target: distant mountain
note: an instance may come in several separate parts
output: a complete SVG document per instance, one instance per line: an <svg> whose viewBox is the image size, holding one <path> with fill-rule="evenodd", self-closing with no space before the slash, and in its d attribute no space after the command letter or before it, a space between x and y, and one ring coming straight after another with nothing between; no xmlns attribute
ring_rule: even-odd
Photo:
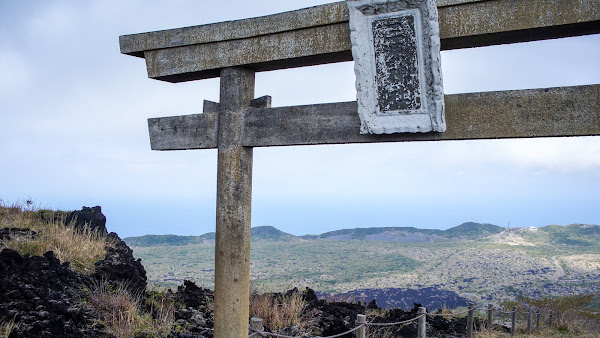
<svg viewBox="0 0 600 338"><path fill-rule="evenodd" d="M251 241L274 241L329 240L343 241L354 240L400 242L427 242L449 240L480 240L489 236L503 232L505 228L496 225L485 223L466 222L446 230L430 229L420 229L412 227L379 227L344 229L332 231L317 235L296 236L279 230L272 226L258 226L252 228ZM553 225L537 228L541 232L547 234L547 240L557 244L584 246L594 245L600 241L600 227L596 225L575 224L566 226ZM211 232L200 236L152 235L125 238L124 240L129 246L143 247L169 245L176 246L205 243L214 243L215 233Z"/></svg>
<svg viewBox="0 0 600 338"><path fill-rule="evenodd" d="M369 228L364 228L344 229L327 232L319 235L310 235L300 236L304 239L318 239L341 240L386 240L382 239L371 238L373 237L380 237L381 234L388 234L394 237L405 237L411 233L418 233L435 236L441 234L443 230L429 229L419 229L412 227L371 227Z"/></svg>
<svg viewBox="0 0 600 338"><path fill-rule="evenodd" d="M130 246L142 247L167 245L176 246L180 246L184 245L205 243L209 242L203 237L206 235L200 236L183 236L173 235L148 235L133 237L129 237L122 239Z"/></svg>
<svg viewBox="0 0 600 338"><path fill-rule="evenodd" d="M148 235L124 238L124 241L130 246L140 247L161 246L167 245L176 246L180 246L192 244L214 243L216 235L214 231L200 236L157 235ZM281 231L271 226L259 226L251 228L251 241L296 241L300 240L297 236Z"/></svg>
<svg viewBox="0 0 600 338"><path fill-rule="evenodd" d="M252 241L296 241L301 240L297 236L281 231L272 226L259 226L251 228L251 235Z"/></svg>
<svg viewBox="0 0 600 338"><path fill-rule="evenodd" d="M419 242L449 239L478 239L486 237L490 235L502 232L503 228L492 224L468 222L446 230L430 229L420 229L412 227L377 227L365 228L345 229L328 232L318 235L312 235L300 236L304 239L352 240L390 241L399 242Z"/></svg>
<svg viewBox="0 0 600 338"><path fill-rule="evenodd" d="M505 229L496 225L485 223L481 223L467 222L461 224L457 226L443 231L442 236L449 238L455 238L474 239L479 238L486 237L490 235L502 232Z"/></svg>

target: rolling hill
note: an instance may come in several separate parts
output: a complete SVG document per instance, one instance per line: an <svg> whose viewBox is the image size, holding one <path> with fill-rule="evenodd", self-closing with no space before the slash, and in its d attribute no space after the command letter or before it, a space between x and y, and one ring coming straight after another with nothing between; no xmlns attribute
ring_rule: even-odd
<svg viewBox="0 0 600 338"><path fill-rule="evenodd" d="M317 235L296 236L279 230L272 226L258 226L251 229L251 235L252 241L282 241L286 242L293 241L325 239L323 240L358 240L404 242L419 242L436 241L448 239L475 240L494 234L502 232L504 228L491 224L468 222L446 230L430 229L420 229L412 227L377 227L346 229L332 231ZM199 236L155 235L149 235L134 237L128 237L124 239L130 246L142 247L168 245L176 246L214 242L215 236L214 231Z"/></svg>
<svg viewBox="0 0 600 338"><path fill-rule="evenodd" d="M215 239L215 232L211 232L198 236L181 236L169 234L167 235L148 235L132 237L128 237L124 239L129 246L143 247L160 246L181 246L193 244L214 243ZM251 239L253 242L260 241L296 241L301 240L297 236L281 231L271 226L258 226L251 229Z"/></svg>
<svg viewBox="0 0 600 338"><path fill-rule="evenodd" d="M491 224L468 222L446 230L420 229L409 227L358 228L338 230L317 235L295 236L270 226L252 227L251 273L255 289L280 291L292 285L307 286L324 293L351 294L359 289L372 294L390 293L382 290L437 290L430 296L441 297L440 301L451 302L448 294L479 301L511 299L519 295L534 297L555 296L588 293L600 293L600 227L596 225L574 224L566 226L553 225L537 228L504 228ZM214 280L214 232L199 236L151 235L125 238L137 257L141 258L151 281L162 286L174 287L189 279L205 287L212 287Z"/></svg>

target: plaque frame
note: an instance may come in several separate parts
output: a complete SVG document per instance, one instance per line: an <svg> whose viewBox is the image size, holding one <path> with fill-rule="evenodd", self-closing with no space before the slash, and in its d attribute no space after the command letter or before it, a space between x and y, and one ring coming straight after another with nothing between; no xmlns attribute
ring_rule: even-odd
<svg viewBox="0 0 600 338"><path fill-rule="evenodd" d="M355 63L356 84L359 116L361 121L360 134L374 134L442 132L446 130L444 111L444 99L441 68L440 43L437 8L435 0L346 0L350 15L350 24L353 59ZM404 17L414 17L414 31L416 39L416 46L417 74L404 74L410 81L403 77L399 83L387 83L389 88L404 88L415 89L414 79L418 79L420 105L417 109L413 108L390 110L381 109L383 99L378 87L385 75L377 71L373 26L374 21ZM407 55L394 56L390 54L392 58L400 59ZM400 96L399 92L392 95Z"/></svg>

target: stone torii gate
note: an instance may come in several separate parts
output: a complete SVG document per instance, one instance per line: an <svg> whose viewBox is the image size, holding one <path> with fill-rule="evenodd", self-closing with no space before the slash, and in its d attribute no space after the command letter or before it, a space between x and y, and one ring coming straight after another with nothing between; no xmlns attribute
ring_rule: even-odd
<svg viewBox="0 0 600 338"><path fill-rule="evenodd" d="M218 148L218 169L215 274L215 337L245 337L248 333L250 258L250 226L252 159L253 147L353 143L485 139L600 135L600 85L449 95L445 97L447 131L442 133L361 134L357 102L349 102L270 108L270 97L254 98L254 72L339 62L352 60L348 9L344 1L262 17L161 31L120 36L121 53L145 58L149 78L175 83L179 82L220 77L220 103L205 101L202 114L148 119L152 150L173 150ZM600 0L437 0L442 50L483 46L600 33Z"/></svg>

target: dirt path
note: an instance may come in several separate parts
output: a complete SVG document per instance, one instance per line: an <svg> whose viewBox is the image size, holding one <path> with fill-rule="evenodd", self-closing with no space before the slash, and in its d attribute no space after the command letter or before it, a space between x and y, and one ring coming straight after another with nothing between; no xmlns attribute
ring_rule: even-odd
<svg viewBox="0 0 600 338"><path fill-rule="evenodd" d="M557 270L557 274L555 278L556 281L566 275L565 274L564 270L556 258L556 256L553 256L552 258Z"/></svg>

